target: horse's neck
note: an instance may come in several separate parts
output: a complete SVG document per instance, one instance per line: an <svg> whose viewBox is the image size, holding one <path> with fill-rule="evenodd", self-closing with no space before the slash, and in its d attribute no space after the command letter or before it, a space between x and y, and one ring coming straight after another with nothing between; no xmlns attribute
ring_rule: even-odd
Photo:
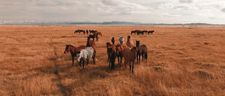
<svg viewBox="0 0 225 96"><path fill-rule="evenodd" d="M71 47L70 50L71 55L74 55L76 52L76 48L75 47Z"/></svg>

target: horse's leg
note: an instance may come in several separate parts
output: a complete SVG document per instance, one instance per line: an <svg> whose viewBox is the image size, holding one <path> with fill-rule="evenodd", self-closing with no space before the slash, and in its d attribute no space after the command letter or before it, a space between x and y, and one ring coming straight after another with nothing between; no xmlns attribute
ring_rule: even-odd
<svg viewBox="0 0 225 96"><path fill-rule="evenodd" d="M82 58L81 58L79 63L80 67L81 68L82 68L83 60Z"/></svg>
<svg viewBox="0 0 225 96"><path fill-rule="evenodd" d="M134 62L132 62L132 73L134 73Z"/></svg>
<svg viewBox="0 0 225 96"><path fill-rule="evenodd" d="M148 61L148 53L146 51L145 56L146 61Z"/></svg>
<svg viewBox="0 0 225 96"><path fill-rule="evenodd" d="M121 66L120 63L120 59L119 55L117 55L118 65Z"/></svg>
<svg viewBox="0 0 225 96"><path fill-rule="evenodd" d="M113 58L112 63L112 69L116 68L115 67L115 61L116 59L114 55L113 57L112 60Z"/></svg>
<svg viewBox="0 0 225 96"><path fill-rule="evenodd" d="M141 54L142 58L142 62L143 61L147 58L146 57L145 53L143 53Z"/></svg>
<svg viewBox="0 0 225 96"><path fill-rule="evenodd" d="M130 71L132 71L132 65L130 61L129 64Z"/></svg>
<svg viewBox="0 0 225 96"><path fill-rule="evenodd" d="M94 65L95 63L96 65L96 50L94 50L94 53L92 57Z"/></svg>
<svg viewBox="0 0 225 96"><path fill-rule="evenodd" d="M109 60L109 69L111 69L111 60Z"/></svg>
<svg viewBox="0 0 225 96"><path fill-rule="evenodd" d="M83 59L83 66L82 66L84 70L85 63L85 59Z"/></svg>
<svg viewBox="0 0 225 96"><path fill-rule="evenodd" d="M87 62L87 66L89 63L89 58L87 58L86 60Z"/></svg>
<svg viewBox="0 0 225 96"><path fill-rule="evenodd" d="M72 67L74 64L74 56L72 56Z"/></svg>
<svg viewBox="0 0 225 96"><path fill-rule="evenodd" d="M122 63L120 64L125 63L123 64L126 69L127 62L128 63L126 58L124 56L124 62L121 62ZM122 61L122 59L120 60Z"/></svg>
<svg viewBox="0 0 225 96"><path fill-rule="evenodd" d="M140 63L140 55L138 51L137 56L137 63Z"/></svg>

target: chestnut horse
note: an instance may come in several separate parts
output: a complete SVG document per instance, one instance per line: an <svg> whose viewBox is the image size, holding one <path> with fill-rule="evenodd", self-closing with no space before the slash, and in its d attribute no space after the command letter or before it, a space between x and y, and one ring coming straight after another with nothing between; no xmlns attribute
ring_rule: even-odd
<svg viewBox="0 0 225 96"><path fill-rule="evenodd" d="M116 47L116 54L118 61L118 65L122 66L123 56L123 51L126 47L126 46L121 44L117 44Z"/></svg>
<svg viewBox="0 0 225 96"><path fill-rule="evenodd" d="M123 54L125 61L125 68L127 64L129 65L130 69L131 72L134 73L134 67L135 61L137 54L136 47L134 47L130 49L128 48L127 48L123 50Z"/></svg>
<svg viewBox="0 0 225 96"><path fill-rule="evenodd" d="M74 59L77 55L78 54L80 53L81 49L83 49L87 46L82 46L76 47L72 45L66 45L64 52L64 54L68 54L66 53L70 52L72 59L72 65L74 65Z"/></svg>

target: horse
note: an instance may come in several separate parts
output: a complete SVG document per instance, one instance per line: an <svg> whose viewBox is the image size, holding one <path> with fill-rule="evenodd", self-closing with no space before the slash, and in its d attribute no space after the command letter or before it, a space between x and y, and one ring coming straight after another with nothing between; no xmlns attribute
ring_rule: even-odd
<svg viewBox="0 0 225 96"><path fill-rule="evenodd" d="M112 69L110 70L114 69L116 56L116 46L115 45L110 43L111 42L107 42L106 45L107 46L107 50L108 60L107 61L109 65L109 69Z"/></svg>
<svg viewBox="0 0 225 96"><path fill-rule="evenodd" d="M84 69L85 62L87 64L89 64L89 61L92 57L94 65L95 63L95 55L94 48L90 47L86 47L86 48L81 50L79 56L77 60L79 63L81 68Z"/></svg>
<svg viewBox="0 0 225 96"><path fill-rule="evenodd" d="M130 36L127 37L127 42L126 43L127 47L131 48L134 47L133 41L132 41Z"/></svg>
<svg viewBox="0 0 225 96"><path fill-rule="evenodd" d="M89 34L89 30L86 30L86 34Z"/></svg>
<svg viewBox="0 0 225 96"><path fill-rule="evenodd" d="M97 32L97 30L89 30L89 33L93 34Z"/></svg>
<svg viewBox="0 0 225 96"><path fill-rule="evenodd" d="M136 41L136 46L137 50L136 48L137 52L137 62L140 63L140 59L142 55L141 54L140 41Z"/></svg>
<svg viewBox="0 0 225 96"><path fill-rule="evenodd" d="M156 31L152 30L149 30L151 31L147 31L148 35L151 34L152 34Z"/></svg>
<svg viewBox="0 0 225 96"><path fill-rule="evenodd" d="M127 48L126 45L121 44L117 44L116 47L116 54L118 61L118 65L122 66L123 57L124 49Z"/></svg>
<svg viewBox="0 0 225 96"><path fill-rule="evenodd" d="M102 36L102 33L100 32L96 32L91 34L87 37L94 39L92 40L95 40L95 37L97 42L99 38L99 35Z"/></svg>
<svg viewBox="0 0 225 96"><path fill-rule="evenodd" d="M86 47L92 47L94 49L94 53L95 53L94 55L96 55L96 45L94 40L91 40L89 36L87 39ZM95 65L95 61L94 59L94 63ZM95 57L97 56L93 56Z"/></svg>
<svg viewBox="0 0 225 96"><path fill-rule="evenodd" d="M129 65L130 69L131 72L134 73L134 65L137 54L136 47L135 47L131 48L132 49L127 48L123 50L123 54L125 61L125 68L127 64Z"/></svg>
<svg viewBox="0 0 225 96"><path fill-rule="evenodd" d="M143 34L147 32L147 30L141 30L143 31L139 30L137 33L137 35L145 35Z"/></svg>
<svg viewBox="0 0 225 96"><path fill-rule="evenodd" d="M81 49L83 49L87 46L82 46L76 47L72 45L66 45L64 52L64 54L68 54L66 53L70 52L72 59L72 65L74 65L74 59L77 55L78 54L80 53Z"/></svg>
<svg viewBox="0 0 225 96"><path fill-rule="evenodd" d="M131 30L131 35L136 34L138 34L136 33L140 30L133 30L132 32Z"/></svg>
<svg viewBox="0 0 225 96"><path fill-rule="evenodd" d="M142 60L146 60L147 62L148 56L148 50L147 46L143 44L143 45L140 46L140 50L142 58Z"/></svg>
<svg viewBox="0 0 225 96"><path fill-rule="evenodd" d="M136 41L136 45L137 55L137 62L140 63L142 57L142 61L145 60L147 61L148 57L148 51L147 46L143 44L144 45L140 45L140 41Z"/></svg>
<svg viewBox="0 0 225 96"><path fill-rule="evenodd" d="M83 30L77 29L79 30L75 30L74 33L75 34L76 33L80 33L78 34L82 33L85 34L85 30Z"/></svg>
<svg viewBox="0 0 225 96"><path fill-rule="evenodd" d="M91 37L88 37L87 40L86 47L94 47L92 48L96 49L96 45L94 40L91 40Z"/></svg>

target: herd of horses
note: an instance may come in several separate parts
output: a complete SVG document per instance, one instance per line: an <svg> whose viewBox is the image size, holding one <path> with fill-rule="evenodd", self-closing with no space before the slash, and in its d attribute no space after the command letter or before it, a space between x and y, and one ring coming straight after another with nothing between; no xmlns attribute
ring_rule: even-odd
<svg viewBox="0 0 225 96"><path fill-rule="evenodd" d="M154 33L156 31L152 30L133 30L132 32L131 30L131 35L136 34L137 35L141 35L148 34L149 35Z"/></svg>
<svg viewBox="0 0 225 96"><path fill-rule="evenodd" d="M130 68L130 70L133 74L134 70L134 66L135 62L136 59L137 63L141 63L140 62L142 58L142 61L146 60L147 62L148 54L148 49L146 45L144 44L142 44L141 46L140 41L136 41L136 46L128 46L129 40L128 40L126 44L115 44L112 42L113 43L108 42L106 43L107 49L108 61L109 67L112 71L115 67L115 62L117 57L118 63L118 65L121 67L123 67L124 65L125 69L128 64ZM123 60L124 58L124 62L123 64Z"/></svg>
<svg viewBox="0 0 225 96"><path fill-rule="evenodd" d="M135 43L137 45L132 46L128 46L130 41L129 40L131 39L128 39L126 44L124 43L115 44L115 41L113 36L113 41L109 42L106 42L107 54L107 61L109 65L109 69L111 70L115 69L115 64L117 58L118 61L118 65L121 67L123 67L123 65L125 69L128 64L130 68L130 70L133 74L134 70L134 67L135 63L140 63L140 62L148 59L148 49L146 45L145 44L141 44L141 42L137 40ZM74 65L75 61L75 57L76 59L76 60L80 66L81 69L84 69L84 66L89 64L90 60L92 59L94 65L96 62L96 47L95 38L97 42L98 41L98 37L99 35L102 36L101 32L99 32L96 30L75 30L74 33L79 33L88 34L87 38L86 45L76 46L70 45L66 45L65 47L64 54L70 53L70 54L72 58L72 65Z"/></svg>
<svg viewBox="0 0 225 96"><path fill-rule="evenodd" d="M102 33L97 31L98 30L85 30L77 29L79 30L75 30L74 33L74 34L79 33L80 34L81 33L89 35L88 37L94 39L96 39L97 42L99 38L99 36L102 36Z"/></svg>

